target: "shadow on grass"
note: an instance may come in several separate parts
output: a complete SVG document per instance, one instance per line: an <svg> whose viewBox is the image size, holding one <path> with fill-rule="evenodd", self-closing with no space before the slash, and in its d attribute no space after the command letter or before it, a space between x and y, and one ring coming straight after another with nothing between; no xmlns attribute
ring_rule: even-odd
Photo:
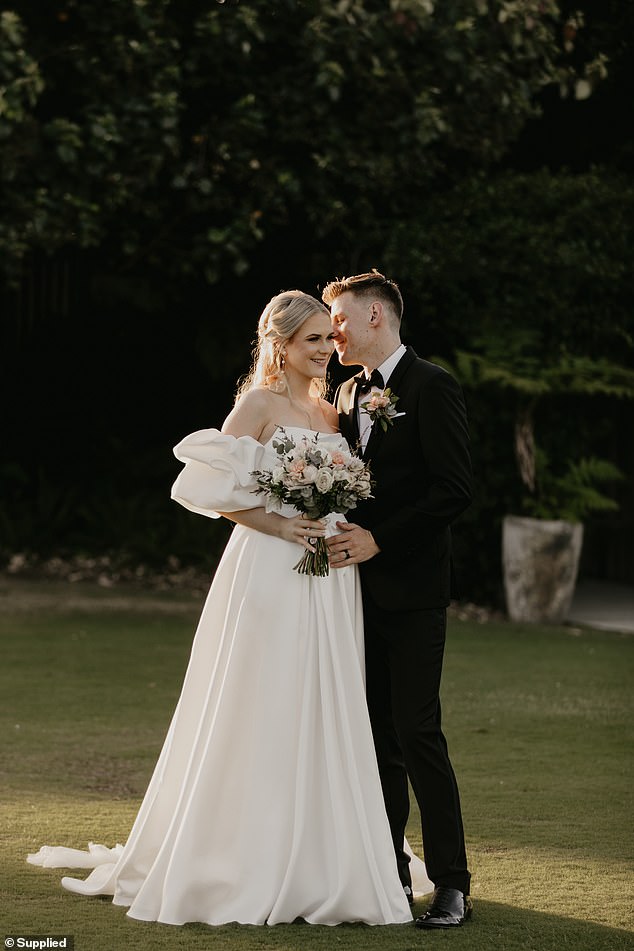
<svg viewBox="0 0 634 951"><path fill-rule="evenodd" d="M213 927L193 922L180 927L136 921L127 917L124 908L113 906L108 897L92 898L68 894L58 884L63 870L21 867L9 876L13 887L6 890L4 934L74 934L76 951L112 951L116 948L155 951L178 949L185 951L244 951L318 951L335 947L347 951L417 951L420 947L450 948L454 951L613 951L631 951L634 947L634 933L577 918L575 912L587 914L593 898L587 898L585 908L577 896L571 896L570 916L554 915L484 900L476 900L473 920L452 931L423 932L410 925L378 927L347 923L336 927L312 926L300 921L287 925L266 926L232 925ZM415 903L414 915L422 913L428 903L425 899Z"/></svg>
<svg viewBox="0 0 634 951"><path fill-rule="evenodd" d="M269 948L273 951L294 951L336 947L350 951L373 949L384 951L417 951L421 946L476 951L559 951L630 951L634 946L634 935L629 932L584 921L515 908L492 902L478 901L474 919L461 928L450 931L421 931L412 925L373 928L362 925L341 925L334 928L311 926L301 923L264 928L234 925L210 929L202 925L186 925L183 930L183 946L195 948L199 945L185 941L185 936L203 940L201 948L212 939L214 948L241 951ZM425 909L426 902L416 902L413 913L420 914Z"/></svg>

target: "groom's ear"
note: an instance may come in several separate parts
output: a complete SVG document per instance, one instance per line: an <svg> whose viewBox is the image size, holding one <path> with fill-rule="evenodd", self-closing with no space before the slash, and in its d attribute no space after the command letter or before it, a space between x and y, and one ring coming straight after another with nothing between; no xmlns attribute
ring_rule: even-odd
<svg viewBox="0 0 634 951"><path fill-rule="evenodd" d="M369 319L370 323L375 324L380 323L381 318L383 314L383 310L382 305L380 301L373 301L370 305L370 315Z"/></svg>

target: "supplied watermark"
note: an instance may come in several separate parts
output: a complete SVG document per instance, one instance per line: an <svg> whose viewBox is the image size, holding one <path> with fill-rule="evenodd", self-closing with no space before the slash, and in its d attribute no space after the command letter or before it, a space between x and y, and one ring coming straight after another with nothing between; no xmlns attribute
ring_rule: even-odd
<svg viewBox="0 0 634 951"><path fill-rule="evenodd" d="M4 941L4 948L9 949L38 949L65 949L65 951L74 951L74 935L16 935L5 936Z"/></svg>

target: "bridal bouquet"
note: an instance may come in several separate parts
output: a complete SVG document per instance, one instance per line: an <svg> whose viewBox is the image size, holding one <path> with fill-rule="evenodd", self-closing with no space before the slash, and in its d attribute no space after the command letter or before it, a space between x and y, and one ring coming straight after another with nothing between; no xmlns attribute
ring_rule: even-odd
<svg viewBox="0 0 634 951"><path fill-rule="evenodd" d="M304 436L297 443L280 427L282 438L274 439L272 444L279 457L279 463L270 470L256 470L252 473L257 483L256 494L264 494L267 498L266 506L268 511L280 508L283 503L289 504L312 519L321 519L334 512L344 514L356 507L358 501L371 497L372 482L368 466L358 457L343 449L330 450L319 444L319 434ZM329 574L328 556L325 538L319 537L314 540L315 552L306 552L294 569L303 574L325 576Z"/></svg>

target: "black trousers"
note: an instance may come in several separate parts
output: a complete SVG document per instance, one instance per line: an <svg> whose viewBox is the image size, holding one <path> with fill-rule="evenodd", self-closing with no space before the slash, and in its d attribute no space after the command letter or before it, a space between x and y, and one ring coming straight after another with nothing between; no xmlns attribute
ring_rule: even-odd
<svg viewBox="0 0 634 951"><path fill-rule="evenodd" d="M456 888L468 895L470 885L458 788L442 730L439 694L446 630L446 610L440 609L397 612L380 609L364 586L364 608L367 697L385 803L395 849L400 878L404 885L410 884L409 860L403 851L403 840L409 812L408 775L421 813L424 854L428 874L434 885Z"/></svg>

